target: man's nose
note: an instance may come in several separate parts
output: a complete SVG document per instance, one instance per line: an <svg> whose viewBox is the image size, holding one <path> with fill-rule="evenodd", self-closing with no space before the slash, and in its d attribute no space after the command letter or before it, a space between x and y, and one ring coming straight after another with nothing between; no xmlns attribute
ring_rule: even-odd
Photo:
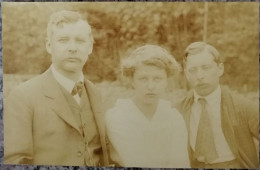
<svg viewBox="0 0 260 170"><path fill-rule="evenodd" d="M203 79L204 77L204 73L202 69L198 69L197 74L196 75L197 79Z"/></svg>
<svg viewBox="0 0 260 170"><path fill-rule="evenodd" d="M76 41L71 40L68 46L68 51L72 53L75 53L77 50L77 46L75 42Z"/></svg>

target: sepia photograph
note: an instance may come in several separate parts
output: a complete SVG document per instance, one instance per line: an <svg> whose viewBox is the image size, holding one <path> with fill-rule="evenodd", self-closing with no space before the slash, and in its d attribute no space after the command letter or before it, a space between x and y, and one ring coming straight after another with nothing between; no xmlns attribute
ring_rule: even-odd
<svg viewBox="0 0 260 170"><path fill-rule="evenodd" d="M88 167L125 168L175 168L230 169L239 168L254 169L259 168L259 2L206 2L32 2L1 2L2 28L3 102L1 120L1 161L6 168L23 166L33 170L36 166L53 167L67 167L71 169L76 166L83 169Z"/></svg>

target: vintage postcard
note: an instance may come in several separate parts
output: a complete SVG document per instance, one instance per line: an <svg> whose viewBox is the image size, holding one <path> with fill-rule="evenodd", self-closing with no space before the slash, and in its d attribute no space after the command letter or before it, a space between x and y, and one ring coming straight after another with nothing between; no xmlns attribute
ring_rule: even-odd
<svg viewBox="0 0 260 170"><path fill-rule="evenodd" d="M3 123L1 142L2 155L4 166L70 166L91 167L185 168L259 168L259 162L259 2L251 2L134 2L2 2L3 88Z"/></svg>

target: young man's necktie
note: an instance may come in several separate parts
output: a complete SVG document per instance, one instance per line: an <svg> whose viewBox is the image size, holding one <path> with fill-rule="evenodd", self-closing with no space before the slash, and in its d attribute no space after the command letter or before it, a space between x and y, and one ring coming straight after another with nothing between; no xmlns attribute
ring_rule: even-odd
<svg viewBox="0 0 260 170"><path fill-rule="evenodd" d="M206 100L203 98L199 98L198 101L201 106L201 112L199 124L197 134L195 149L194 155L197 160L202 162L209 163L215 160L218 156L215 145L213 131L211 123L206 107Z"/></svg>

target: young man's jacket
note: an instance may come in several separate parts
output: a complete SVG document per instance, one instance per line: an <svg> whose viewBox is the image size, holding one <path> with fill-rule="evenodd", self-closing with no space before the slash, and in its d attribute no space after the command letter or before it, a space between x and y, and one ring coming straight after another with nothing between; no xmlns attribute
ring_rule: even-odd
<svg viewBox="0 0 260 170"><path fill-rule="evenodd" d="M61 89L61 85L54 78L50 69L49 68L46 72L22 84L13 90L5 101L4 106L4 164L26 164L49 165L68 165L81 166L86 165L86 156L91 160L91 155L86 152L93 148L101 154L95 154L96 160L100 160L97 166L104 166L108 165L108 159L105 136L105 126L103 118L104 118L99 94L91 82L87 80L84 82L90 106L93 114L88 114L91 120L86 120L95 127L95 133L86 125L87 133L85 134L89 139L89 141L84 138L82 134L82 131L76 122L69 104ZM85 146L94 143L92 147L87 147Z"/></svg>
<svg viewBox="0 0 260 170"><path fill-rule="evenodd" d="M236 158L244 168L259 168L258 158L258 154L253 138L259 139L259 117L258 104L255 104L250 101L243 98L237 95L231 94L227 88L221 87L221 124L223 131L225 137L230 148L232 152ZM191 110L194 98L193 91L190 91L184 99L180 100L182 102L175 102L174 106L182 113L185 120L189 135L190 131L190 120ZM192 169L194 160L192 154L190 144L188 148L190 155L190 159Z"/></svg>

